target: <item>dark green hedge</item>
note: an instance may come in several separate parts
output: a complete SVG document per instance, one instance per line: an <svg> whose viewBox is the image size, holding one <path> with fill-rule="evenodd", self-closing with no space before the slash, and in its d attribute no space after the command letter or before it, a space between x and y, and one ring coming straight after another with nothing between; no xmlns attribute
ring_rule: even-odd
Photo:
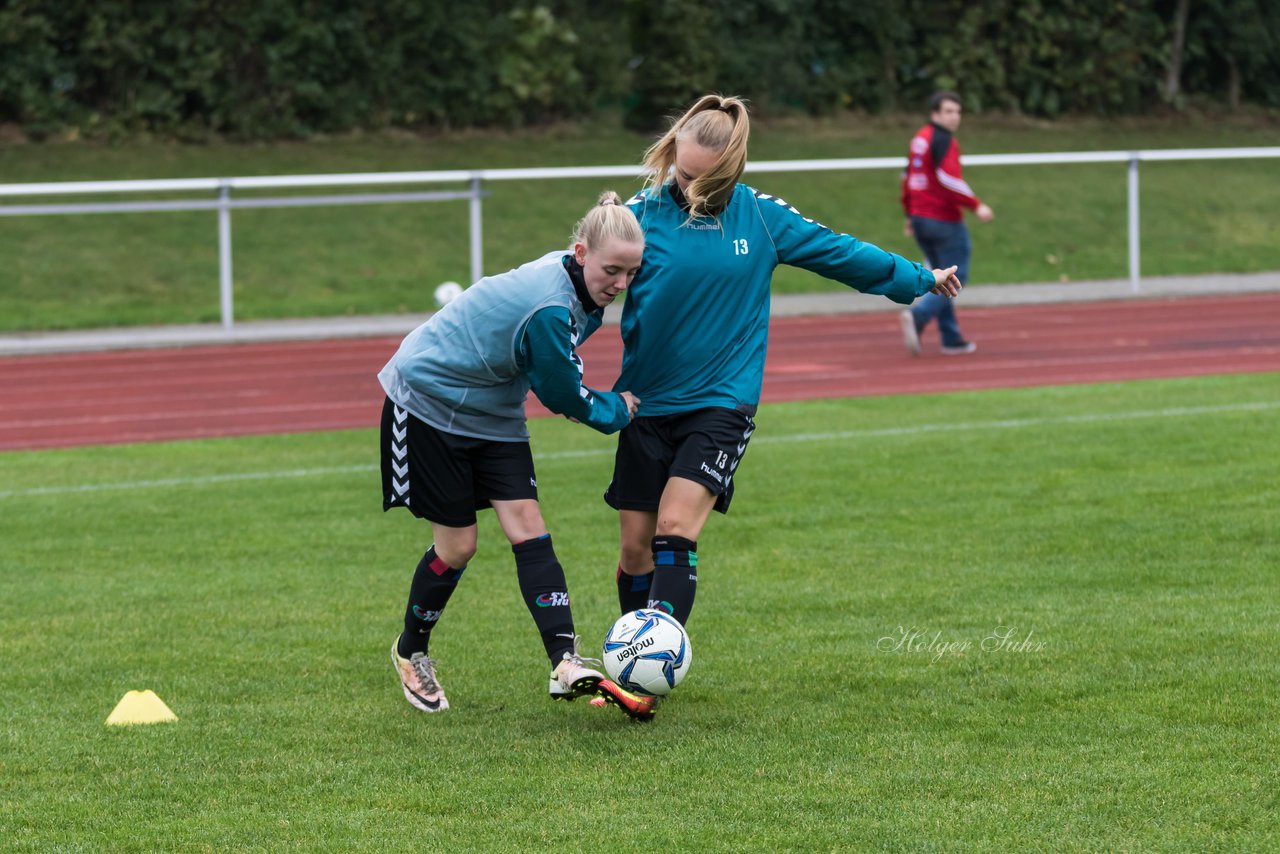
<svg viewBox="0 0 1280 854"><path fill-rule="evenodd" d="M621 0L617 2L506 0L5 0L0 11L0 122L15 123L34 136L72 131L98 136L123 136L143 132L180 137L276 138L386 126L422 128L531 124L586 115L604 106L622 105L629 125L648 129L693 97L709 89L743 94L762 107L800 109L819 114L846 109L916 109L929 91L943 86L961 89L970 109L996 109L1049 117L1065 111L1111 114L1136 113L1185 98L1280 105L1280 4L1271 0L1186 0L1185 35L1175 88L1169 82L1180 0Z"/></svg>

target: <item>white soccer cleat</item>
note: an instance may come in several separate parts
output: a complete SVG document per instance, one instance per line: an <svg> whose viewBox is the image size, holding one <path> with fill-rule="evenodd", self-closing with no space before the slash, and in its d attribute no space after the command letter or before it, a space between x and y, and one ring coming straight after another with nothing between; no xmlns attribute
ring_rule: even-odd
<svg viewBox="0 0 1280 854"><path fill-rule="evenodd" d="M396 669L406 698L413 707L428 714L449 709L449 704L435 673L435 662L424 653L414 653L408 660L398 654L398 639L391 648L391 658Z"/></svg>
<svg viewBox="0 0 1280 854"><path fill-rule="evenodd" d="M594 694L597 686L605 677L603 673L589 666L591 664L599 664L597 660L583 658L577 651L579 638L575 635L573 651L567 653L551 673L549 683L549 696L553 699L572 700L579 696Z"/></svg>

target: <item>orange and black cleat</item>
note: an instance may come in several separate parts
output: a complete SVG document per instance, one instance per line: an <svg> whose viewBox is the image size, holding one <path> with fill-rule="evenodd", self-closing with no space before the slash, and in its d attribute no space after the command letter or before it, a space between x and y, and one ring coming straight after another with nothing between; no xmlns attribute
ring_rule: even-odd
<svg viewBox="0 0 1280 854"><path fill-rule="evenodd" d="M651 721L655 715L658 703L658 698L631 692L624 689L611 680L606 679L600 681L596 687L597 699L602 699L605 703L617 706L634 721L641 722Z"/></svg>

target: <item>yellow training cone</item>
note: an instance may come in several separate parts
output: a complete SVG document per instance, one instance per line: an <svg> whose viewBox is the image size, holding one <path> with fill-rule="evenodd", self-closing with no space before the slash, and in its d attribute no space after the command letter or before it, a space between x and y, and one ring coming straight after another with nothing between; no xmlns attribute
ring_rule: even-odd
<svg viewBox="0 0 1280 854"><path fill-rule="evenodd" d="M140 691L134 690L126 693L106 720L106 725L127 725L156 723L177 720L176 716L162 700L152 690Z"/></svg>

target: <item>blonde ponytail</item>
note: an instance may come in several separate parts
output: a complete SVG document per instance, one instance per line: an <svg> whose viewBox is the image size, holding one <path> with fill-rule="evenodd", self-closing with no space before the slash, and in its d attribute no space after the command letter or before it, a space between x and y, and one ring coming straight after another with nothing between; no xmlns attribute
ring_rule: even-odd
<svg viewBox="0 0 1280 854"><path fill-rule="evenodd" d="M727 205L746 164L749 129L749 118L746 104L741 98L710 94L697 100L645 154L644 167L651 172L646 188L659 188L671 180L678 141L689 141L721 155L709 171L689 184L684 193L690 205L690 217L713 216Z"/></svg>

